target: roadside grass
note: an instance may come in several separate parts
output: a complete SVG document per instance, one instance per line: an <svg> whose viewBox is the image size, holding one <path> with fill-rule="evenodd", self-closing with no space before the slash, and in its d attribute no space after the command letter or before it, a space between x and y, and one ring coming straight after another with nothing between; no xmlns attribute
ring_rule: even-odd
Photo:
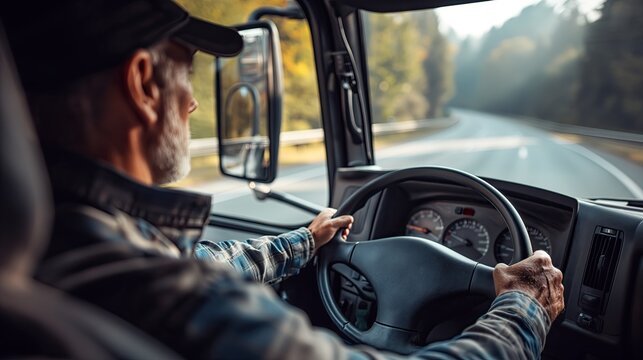
<svg viewBox="0 0 643 360"><path fill-rule="evenodd" d="M639 145L628 143L619 142L608 140L602 140L598 141L594 139L588 139L584 141L594 146L608 152L629 160L643 167L643 145Z"/></svg>
<svg viewBox="0 0 643 360"><path fill-rule="evenodd" d="M614 155L628 160L642 167L643 167L643 145L628 142L603 139L599 139L591 137L571 134L556 133L556 137L560 138L573 143L587 144L591 147L599 149Z"/></svg>

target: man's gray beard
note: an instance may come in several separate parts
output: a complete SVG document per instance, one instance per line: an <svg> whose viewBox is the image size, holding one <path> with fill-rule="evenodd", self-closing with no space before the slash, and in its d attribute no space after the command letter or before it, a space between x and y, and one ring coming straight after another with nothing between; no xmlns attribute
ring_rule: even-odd
<svg viewBox="0 0 643 360"><path fill-rule="evenodd" d="M187 176L191 168L189 151L190 133L189 128L183 124L177 109L166 102L164 112L165 116L163 120L165 123L160 137L157 143L148 150L154 184L165 184L177 181Z"/></svg>

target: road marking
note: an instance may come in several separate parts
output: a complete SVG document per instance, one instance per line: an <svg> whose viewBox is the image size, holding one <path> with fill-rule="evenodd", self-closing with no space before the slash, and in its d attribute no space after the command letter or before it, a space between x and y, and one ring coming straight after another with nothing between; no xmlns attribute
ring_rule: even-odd
<svg viewBox="0 0 643 360"><path fill-rule="evenodd" d="M635 198L643 198L643 189L633 180L626 174L612 164L595 153L578 144L569 143L564 147L586 158L605 170L618 180Z"/></svg>
<svg viewBox="0 0 643 360"><path fill-rule="evenodd" d="M422 140L389 147L378 152L377 159L383 159L394 158L404 156L414 156L424 154L454 152L458 153L471 152L480 152L494 150L501 150L518 148L523 147L537 143L537 139L532 137L518 136L503 136L499 137L460 138L430 141Z"/></svg>

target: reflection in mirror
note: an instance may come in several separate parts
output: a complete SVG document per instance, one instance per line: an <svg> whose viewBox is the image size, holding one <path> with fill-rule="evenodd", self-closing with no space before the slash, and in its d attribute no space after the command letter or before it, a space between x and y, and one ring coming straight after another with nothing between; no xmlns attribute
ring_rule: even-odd
<svg viewBox="0 0 643 360"><path fill-rule="evenodd" d="M269 135L270 131L271 99L270 89L273 85L272 56L273 46L270 32L266 27L238 30L244 41L244 48L240 55L234 58L217 59L217 87L218 101L220 154L221 168L224 174L245 179L267 182L271 180L271 158L272 154Z"/></svg>

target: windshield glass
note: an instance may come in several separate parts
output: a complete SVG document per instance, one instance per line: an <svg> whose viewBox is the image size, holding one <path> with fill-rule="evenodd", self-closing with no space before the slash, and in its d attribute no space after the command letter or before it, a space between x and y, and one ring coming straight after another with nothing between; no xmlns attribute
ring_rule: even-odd
<svg viewBox="0 0 643 360"><path fill-rule="evenodd" d="M499 0L488 2L440 8L434 11L420 11L389 14L364 13L364 31L366 38L369 87L376 145L376 163L386 169L425 165L449 166L483 176L541 187L572 196L591 198L643 198L643 20L643 3L639 0ZM387 141L391 132L398 135L397 141Z"/></svg>

